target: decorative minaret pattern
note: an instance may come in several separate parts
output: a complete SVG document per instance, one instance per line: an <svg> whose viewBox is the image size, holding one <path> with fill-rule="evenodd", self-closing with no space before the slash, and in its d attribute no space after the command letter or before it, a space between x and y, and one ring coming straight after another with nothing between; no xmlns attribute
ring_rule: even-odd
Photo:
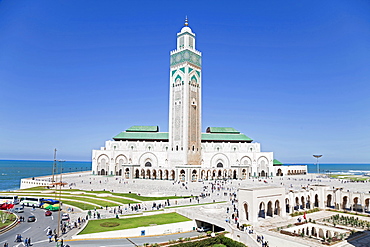
<svg viewBox="0 0 370 247"><path fill-rule="evenodd" d="M169 144L170 146L169 161L171 165L201 165L201 53L195 49L196 40L194 34L189 26L186 17L185 25L177 35L177 49L170 52L170 91L169 118Z"/></svg>

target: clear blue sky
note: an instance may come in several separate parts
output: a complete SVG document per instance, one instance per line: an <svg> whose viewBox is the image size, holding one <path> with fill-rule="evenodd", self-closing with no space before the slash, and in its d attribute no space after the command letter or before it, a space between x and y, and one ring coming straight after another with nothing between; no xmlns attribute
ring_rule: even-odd
<svg viewBox="0 0 370 247"><path fill-rule="evenodd" d="M313 163L312 154L323 154L322 163L370 163L370 0L347 0L317 1L313 0L247 1L152 1L35 0L29 1L1 0L0 8L0 159L23 159L52 160L54 147L58 149L58 158L68 160L91 160L91 150L104 146L104 142L133 125L159 125L161 131L168 131L169 52L176 48L176 35L183 26L185 15L189 17L189 25L197 36L197 47L203 54L203 132L208 126L234 127L261 144L263 151L273 151L276 158L284 163Z"/></svg>

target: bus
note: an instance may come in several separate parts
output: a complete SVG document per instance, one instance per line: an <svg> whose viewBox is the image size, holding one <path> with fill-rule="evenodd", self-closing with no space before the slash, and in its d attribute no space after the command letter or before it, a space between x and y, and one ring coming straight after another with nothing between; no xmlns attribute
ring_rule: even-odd
<svg viewBox="0 0 370 247"><path fill-rule="evenodd" d="M20 201L21 205L25 206L29 206L31 207L35 206L36 207L40 207L42 203L43 198L33 197L21 197Z"/></svg>
<svg viewBox="0 0 370 247"><path fill-rule="evenodd" d="M16 195L0 195L0 204L5 204L3 203L12 204L17 204L19 203L18 196Z"/></svg>

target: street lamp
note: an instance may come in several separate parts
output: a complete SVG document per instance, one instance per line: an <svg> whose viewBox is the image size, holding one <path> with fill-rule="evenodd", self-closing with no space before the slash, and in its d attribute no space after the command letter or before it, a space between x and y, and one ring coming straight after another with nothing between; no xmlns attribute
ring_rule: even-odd
<svg viewBox="0 0 370 247"><path fill-rule="evenodd" d="M318 159L324 155L313 155L313 157L317 159L316 163L317 169L317 173L319 173L319 164Z"/></svg>

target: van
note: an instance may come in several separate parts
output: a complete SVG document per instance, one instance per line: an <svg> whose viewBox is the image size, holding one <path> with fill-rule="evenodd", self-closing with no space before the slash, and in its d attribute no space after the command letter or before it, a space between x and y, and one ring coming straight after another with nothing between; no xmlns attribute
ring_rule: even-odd
<svg viewBox="0 0 370 247"><path fill-rule="evenodd" d="M24 212L23 208L19 207L18 207L14 209L14 212L17 213L23 213Z"/></svg>

